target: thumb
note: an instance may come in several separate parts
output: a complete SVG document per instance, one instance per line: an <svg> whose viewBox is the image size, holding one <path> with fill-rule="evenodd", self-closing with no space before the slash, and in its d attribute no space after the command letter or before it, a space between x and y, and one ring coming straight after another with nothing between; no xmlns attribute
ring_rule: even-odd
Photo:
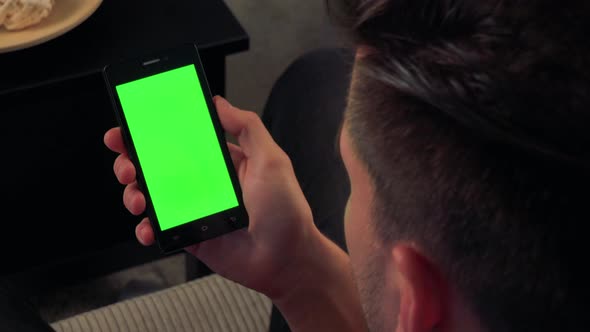
<svg viewBox="0 0 590 332"><path fill-rule="evenodd" d="M261 153L268 154L279 148L274 141L259 117L256 113L248 111L241 110L233 106L225 99L217 95L214 99L214 103L217 109L220 121L223 127L227 132L236 137L243 152L246 157L251 158Z"/></svg>

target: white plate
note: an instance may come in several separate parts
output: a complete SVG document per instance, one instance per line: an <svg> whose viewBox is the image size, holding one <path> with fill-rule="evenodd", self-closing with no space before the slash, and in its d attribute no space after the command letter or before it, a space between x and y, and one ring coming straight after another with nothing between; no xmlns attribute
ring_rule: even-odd
<svg viewBox="0 0 590 332"><path fill-rule="evenodd" d="M22 30L12 31L8 31L4 27L0 27L0 53L3 53L26 48L37 45L57 37L71 30L83 22L95 12L102 2L102 0L56 0L54 7L48 16L38 24Z"/></svg>

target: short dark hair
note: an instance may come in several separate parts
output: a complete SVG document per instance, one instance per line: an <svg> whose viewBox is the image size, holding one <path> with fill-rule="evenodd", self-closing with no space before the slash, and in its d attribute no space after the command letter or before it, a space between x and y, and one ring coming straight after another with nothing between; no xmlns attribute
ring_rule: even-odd
<svg viewBox="0 0 590 332"><path fill-rule="evenodd" d="M582 273L585 269L584 224L589 220L590 157L590 56L590 1L426 0L328 0L328 9L351 33L356 45L363 47L366 55L359 59L357 81L349 97L347 123L355 151L368 169L377 191L373 209L376 230L384 242L411 241L420 245L471 304L486 328L492 331L577 331L585 328L581 311Z"/></svg>

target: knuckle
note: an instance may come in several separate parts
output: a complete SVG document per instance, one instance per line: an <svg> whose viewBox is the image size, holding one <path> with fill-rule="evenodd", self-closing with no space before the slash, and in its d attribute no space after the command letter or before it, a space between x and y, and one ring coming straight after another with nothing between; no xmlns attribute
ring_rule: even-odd
<svg viewBox="0 0 590 332"><path fill-rule="evenodd" d="M278 148L278 152L271 154L273 155L268 155L266 159L265 157L264 164L265 168L271 169L275 169L279 170L283 169L287 169L291 167L291 161L290 159L285 152L279 149Z"/></svg>
<svg viewBox="0 0 590 332"><path fill-rule="evenodd" d="M246 125L247 128L257 127L261 124L261 120L259 116L255 113L251 111L244 111L244 121Z"/></svg>

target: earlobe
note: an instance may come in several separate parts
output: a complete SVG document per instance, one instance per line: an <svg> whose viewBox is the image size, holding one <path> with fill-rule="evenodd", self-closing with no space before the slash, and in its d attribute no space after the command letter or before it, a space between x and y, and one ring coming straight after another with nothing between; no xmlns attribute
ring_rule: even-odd
<svg viewBox="0 0 590 332"><path fill-rule="evenodd" d="M446 290L446 282L437 268L423 255L413 247L406 245L397 245L392 249L391 256L393 263L394 273L400 296L400 305L397 332L421 332L432 331L436 328L441 326L445 319L444 309L449 302Z"/></svg>

